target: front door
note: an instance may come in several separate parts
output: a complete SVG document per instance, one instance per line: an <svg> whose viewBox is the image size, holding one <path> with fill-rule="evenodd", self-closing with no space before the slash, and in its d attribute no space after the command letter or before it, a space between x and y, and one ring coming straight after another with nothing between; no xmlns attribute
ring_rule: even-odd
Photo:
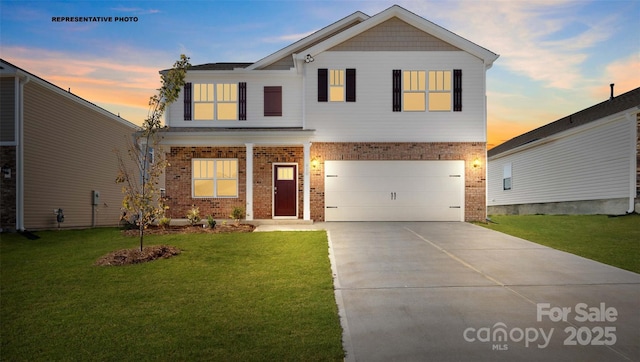
<svg viewBox="0 0 640 362"><path fill-rule="evenodd" d="M281 165L274 165L274 198L273 196L274 204L274 217L297 217L297 164L283 164Z"/></svg>

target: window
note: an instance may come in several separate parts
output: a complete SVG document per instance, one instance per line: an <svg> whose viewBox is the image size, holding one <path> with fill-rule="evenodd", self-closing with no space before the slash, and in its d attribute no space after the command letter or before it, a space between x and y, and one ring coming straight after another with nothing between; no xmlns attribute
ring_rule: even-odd
<svg viewBox="0 0 640 362"><path fill-rule="evenodd" d="M429 111L451 111L451 71L429 71Z"/></svg>
<svg viewBox="0 0 640 362"><path fill-rule="evenodd" d="M318 69L318 102L356 102L356 69L349 68L345 70L341 69L337 70L331 69Z"/></svg>
<svg viewBox="0 0 640 362"><path fill-rule="evenodd" d="M425 71L403 71L403 97L404 111L426 111L425 96Z"/></svg>
<svg viewBox="0 0 640 362"><path fill-rule="evenodd" d="M192 196L195 198L218 197L238 197L238 159L192 159Z"/></svg>
<svg viewBox="0 0 640 362"><path fill-rule="evenodd" d="M344 102L344 87L345 83L344 78L344 70L329 70L329 101L334 102Z"/></svg>
<svg viewBox="0 0 640 362"><path fill-rule="evenodd" d="M512 186L512 163L508 163L504 165L503 170L503 190L511 190Z"/></svg>
<svg viewBox="0 0 640 362"><path fill-rule="evenodd" d="M451 111L453 102L453 111L456 112L462 111L462 72L459 68L452 71L446 70L427 71L417 70L409 70L403 71L395 68L392 74L392 112L413 111ZM428 81L426 78L428 73Z"/></svg>
<svg viewBox="0 0 640 362"><path fill-rule="evenodd" d="M282 116L282 86L264 86L264 117L275 116Z"/></svg>
<svg viewBox="0 0 640 362"><path fill-rule="evenodd" d="M214 84L193 84L193 100L194 120L214 120Z"/></svg>
<svg viewBox="0 0 640 362"><path fill-rule="evenodd" d="M246 120L246 83L220 83L216 84L212 83L188 83L185 85L184 106L184 120L202 120L206 121L217 120ZM193 104L193 114L191 114L191 101Z"/></svg>
<svg viewBox="0 0 640 362"><path fill-rule="evenodd" d="M216 94L217 107L216 111L218 120L238 120L238 115L237 111L238 107L237 102L237 84L217 84Z"/></svg>

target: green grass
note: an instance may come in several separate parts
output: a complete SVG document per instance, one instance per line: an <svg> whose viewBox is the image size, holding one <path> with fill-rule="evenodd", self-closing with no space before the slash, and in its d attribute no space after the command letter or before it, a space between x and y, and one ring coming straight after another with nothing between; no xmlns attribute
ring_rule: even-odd
<svg viewBox="0 0 640 362"><path fill-rule="evenodd" d="M95 229L91 230L39 232L40 240L30 240L15 234L2 234L0 245L1 309L1 359L6 360L210 360L241 361L260 360L297 361L342 360L341 329L335 301L325 232L164 235L145 237L146 245L167 244L181 248L183 253L170 259L122 267L97 267L92 264L101 256L115 250L136 247L137 239L122 236L117 229Z"/></svg>
<svg viewBox="0 0 640 362"><path fill-rule="evenodd" d="M603 215L550 215L490 216L492 220L498 224L480 224L488 228L581 256L607 264L635 272L640 274L640 215L635 214L621 217L610 217Z"/></svg>

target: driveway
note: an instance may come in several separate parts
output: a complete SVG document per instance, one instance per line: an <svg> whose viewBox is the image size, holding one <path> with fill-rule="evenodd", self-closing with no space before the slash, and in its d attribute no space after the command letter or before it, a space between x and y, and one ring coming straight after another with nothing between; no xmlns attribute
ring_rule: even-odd
<svg viewBox="0 0 640 362"><path fill-rule="evenodd" d="M329 235L332 265L335 276L336 299L339 307L344 333L343 341L349 361L640 361L640 275L619 269L467 223L426 222L422 223L378 223L323 223Z"/></svg>

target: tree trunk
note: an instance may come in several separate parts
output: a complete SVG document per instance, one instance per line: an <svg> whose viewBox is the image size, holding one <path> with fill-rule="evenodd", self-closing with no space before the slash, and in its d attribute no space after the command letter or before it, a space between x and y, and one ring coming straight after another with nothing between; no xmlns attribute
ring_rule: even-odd
<svg viewBox="0 0 640 362"><path fill-rule="evenodd" d="M139 227L140 245L140 250L142 253L143 249L143 245L144 229L144 225L140 220L139 222Z"/></svg>

